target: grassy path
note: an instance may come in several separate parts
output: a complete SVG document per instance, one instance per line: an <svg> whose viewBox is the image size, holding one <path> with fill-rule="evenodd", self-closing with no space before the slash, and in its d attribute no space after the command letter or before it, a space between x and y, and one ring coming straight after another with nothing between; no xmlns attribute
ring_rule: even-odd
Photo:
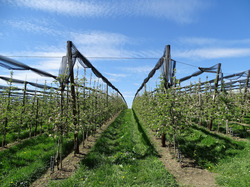
<svg viewBox="0 0 250 187"><path fill-rule="evenodd" d="M10 148L6 150L0 151L0 186L28 186L33 180L41 175L47 168L51 154L52 155L54 151L53 147L55 143L53 139L49 138L45 135L42 135L35 138L26 140L17 145ZM29 148L32 147L32 149Z"/></svg>
<svg viewBox="0 0 250 187"><path fill-rule="evenodd" d="M106 130L97 141L95 145L92 149L89 154L87 154L81 162L79 168L75 174L68 179L61 181L52 181L49 186L110 186L108 187L115 186L178 186L172 175L166 171L162 162L158 159L159 155L151 144L147 136L141 127L135 120L133 115L132 110L124 110L112 124Z"/></svg>
<svg viewBox="0 0 250 187"><path fill-rule="evenodd" d="M176 156L174 156L174 150L172 146L171 148L165 147L161 147L161 138L156 138L155 133L150 130L149 127L144 126L148 131L151 139L158 151L158 152L162 157L160 158L166 167L176 178L179 185L188 186L233 186L250 186L250 177L249 173L250 163L250 139L237 139L216 133L199 126L194 125L187 129L180 135L177 138L182 155L182 163L177 162ZM143 125L143 119L140 117L141 122Z"/></svg>

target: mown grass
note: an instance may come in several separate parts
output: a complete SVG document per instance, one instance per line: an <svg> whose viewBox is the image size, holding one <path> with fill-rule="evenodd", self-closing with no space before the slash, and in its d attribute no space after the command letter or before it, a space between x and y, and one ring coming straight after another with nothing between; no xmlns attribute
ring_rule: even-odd
<svg viewBox="0 0 250 187"><path fill-rule="evenodd" d="M12 143L18 140L18 132L16 131L9 131L8 133L7 131L6 140L5 139L6 143L7 144ZM30 131L27 127L27 129L23 129L21 130L19 139L22 140L30 137L29 136ZM47 124L46 126L44 125L41 131L43 134L45 131L49 131L47 129ZM32 127L31 132L32 137L35 136L35 127ZM1 133L0 138L0 148L2 145L3 135ZM38 126L37 129L37 135L41 134L40 133L40 126Z"/></svg>
<svg viewBox="0 0 250 187"><path fill-rule="evenodd" d="M250 128L249 126L245 126L235 123L230 122L229 125L229 127L231 127L233 131L234 136L242 138L250 138ZM218 132L226 134L226 127L225 122L223 126L220 124L218 128L218 124L221 123L217 120L214 120L213 123L212 130L214 131L218 131ZM242 123L245 123L250 125L250 113L249 113L245 116L244 117ZM207 128L207 124L204 120L202 123L203 128L204 127ZM193 122L197 124L198 124L198 119L193 119Z"/></svg>
<svg viewBox="0 0 250 187"><path fill-rule="evenodd" d="M194 159L196 163L206 169L219 174L216 180L218 185L225 186L249 186L250 176L249 172L250 164L250 143L248 140L244 141L237 141L230 138L221 136L210 132L204 128L196 126L192 126L192 127L186 130L182 135L178 137L179 146L183 154L187 157Z"/></svg>
<svg viewBox="0 0 250 187"><path fill-rule="evenodd" d="M221 174L216 178L216 180L218 185L223 186L229 186L233 187L244 186L250 186L250 144L249 141L246 145L244 150L243 150L238 154L236 156L227 158L218 163L218 165L214 167L214 172Z"/></svg>
<svg viewBox="0 0 250 187"><path fill-rule="evenodd" d="M62 181L52 181L49 186L111 186L109 187L116 186L178 186L172 175L167 172L161 162L158 158L159 156L150 142L143 130L134 118L131 110L124 110L118 117L99 138L89 154L83 159L77 172L69 179Z"/></svg>
<svg viewBox="0 0 250 187"><path fill-rule="evenodd" d="M29 186L32 182L43 174L48 168L50 164L50 156L54 155L55 147L55 140L47 135L42 135L35 138L29 139L24 141L19 144L8 149L0 152L0 186ZM70 147L73 147L73 141L64 140L63 149L64 156L70 152Z"/></svg>
<svg viewBox="0 0 250 187"><path fill-rule="evenodd" d="M192 126L184 131L181 135L176 138L179 144L179 147L184 155L188 157L196 160L197 164L205 168L210 168L218 163L223 159L228 157L232 157L239 153L243 150L245 146L245 142L235 141L227 137L225 137L212 133L205 129L201 127L196 126Z"/></svg>
<svg viewBox="0 0 250 187"><path fill-rule="evenodd" d="M177 136L177 144L183 155L189 158L194 159L197 165L212 172L217 173L216 178L216 182L218 186L230 186L234 187L243 186L250 186L250 139L249 135L245 141L241 141L233 140L232 138L219 135L211 132L205 128L194 125L190 127L185 129L181 134ZM242 126L237 125L235 129L241 130ZM245 117L245 122L249 124L249 118ZM170 138L167 134L167 140L170 140ZM172 135L171 140L172 142Z"/></svg>

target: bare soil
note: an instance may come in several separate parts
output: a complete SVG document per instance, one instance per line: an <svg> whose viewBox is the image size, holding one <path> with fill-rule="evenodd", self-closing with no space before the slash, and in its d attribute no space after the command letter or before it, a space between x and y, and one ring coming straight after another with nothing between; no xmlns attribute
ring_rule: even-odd
<svg viewBox="0 0 250 187"><path fill-rule="evenodd" d="M149 133L151 140L160 155L160 159L163 163L166 169L173 175L180 186L201 187L213 187L217 186L215 183L215 174L208 171L209 170L203 169L195 164L194 160L187 158L182 157L182 162L178 162L178 160L174 155L174 150L170 145L170 149L168 143L166 147L161 147L161 140L160 138L156 138L151 130L147 129Z"/></svg>
<svg viewBox="0 0 250 187"><path fill-rule="evenodd" d="M34 138L36 138L42 134L38 134L38 135L30 137L23 139L22 139L19 141L15 141L11 143L6 144L4 147L0 147L0 151L2 151L10 148L21 143L26 140Z"/></svg>
<svg viewBox="0 0 250 187"><path fill-rule="evenodd" d="M105 131L110 124L114 121L119 114L120 112L117 114L110 120L100 128L98 129L97 130L96 134L92 136L89 136L88 139L81 143L79 148L80 152L79 154L74 155L74 152L71 152L68 156L64 158L62 163L63 167L62 169L58 170L57 170L55 166L54 171L53 175L48 168L47 172L34 182L31 185L31 187L42 187L46 186L49 182L51 180L60 180L68 178L78 169L80 161L84 158L85 155L89 153L91 149L95 144L97 140L101 135L103 131Z"/></svg>

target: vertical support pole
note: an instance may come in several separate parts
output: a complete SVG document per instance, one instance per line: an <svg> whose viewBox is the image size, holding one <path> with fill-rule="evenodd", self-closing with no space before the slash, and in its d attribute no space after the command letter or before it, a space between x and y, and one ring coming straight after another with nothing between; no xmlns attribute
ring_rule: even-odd
<svg viewBox="0 0 250 187"><path fill-rule="evenodd" d="M23 122L23 115L25 111L25 107L24 109L25 106L26 96L27 82L24 82L24 86L23 99L22 110L20 118L20 125L18 127L18 141L20 141L20 136L21 126Z"/></svg>
<svg viewBox="0 0 250 187"><path fill-rule="evenodd" d="M165 49L164 55L165 59L164 64L164 82L165 92L169 87L168 79L169 77L169 64L171 61L170 49L170 45L167 45ZM161 139L162 147L166 147L166 134L163 130Z"/></svg>
<svg viewBox="0 0 250 187"><path fill-rule="evenodd" d="M39 108L39 100L37 96L36 100L37 98L36 103L36 117L35 124L36 128L35 133L38 133L36 132L38 124ZM41 135L41 130L42 130L40 127L40 133Z"/></svg>
<svg viewBox="0 0 250 187"><path fill-rule="evenodd" d="M221 71L221 92L225 91L224 90L224 86L223 77L223 73Z"/></svg>
<svg viewBox="0 0 250 187"><path fill-rule="evenodd" d="M147 92L146 83L144 83L144 94L148 93Z"/></svg>
<svg viewBox="0 0 250 187"><path fill-rule="evenodd" d="M228 122L228 118L226 121L226 134L229 134L229 129Z"/></svg>
<svg viewBox="0 0 250 187"><path fill-rule="evenodd" d="M66 123L67 135L68 136L69 127L68 123L68 119L69 107L69 86L67 83L66 97L66 115L67 115L65 123Z"/></svg>
<svg viewBox="0 0 250 187"><path fill-rule="evenodd" d="M171 62L170 47L170 45L167 45L165 49L164 55L165 59L164 64L164 70L163 68L164 74L164 83L165 89L168 89L169 87L169 82L168 84L169 78L170 69L169 71L169 65Z"/></svg>
<svg viewBox="0 0 250 187"><path fill-rule="evenodd" d="M248 70L248 73L245 85L244 94L244 101L246 101L247 94L248 86L250 75L250 70Z"/></svg>
<svg viewBox="0 0 250 187"><path fill-rule="evenodd" d="M106 105L108 109L108 96L109 98L108 91L108 84L106 84Z"/></svg>
<svg viewBox="0 0 250 187"><path fill-rule="evenodd" d="M218 92L218 88L219 76L221 68L221 63L218 64L216 79L215 82L215 93L214 93L215 95L215 97Z"/></svg>
<svg viewBox="0 0 250 187"><path fill-rule="evenodd" d="M67 54L69 66L70 74L70 81L71 89L72 103L73 123L75 128L74 135L74 154L79 154L79 147L78 132L77 121L76 114L77 116L76 103L76 98L74 82L74 72L72 58L72 52L71 47L72 49L72 43L71 41L67 41Z"/></svg>
<svg viewBox="0 0 250 187"><path fill-rule="evenodd" d="M215 82L214 94L213 101L213 106L211 107L214 107L215 98L217 93L218 93L218 88L219 76L221 67L221 63L218 64L216 79ZM210 131L212 130L213 120L213 116L210 116L209 126L208 127Z"/></svg>
<svg viewBox="0 0 250 187"><path fill-rule="evenodd" d="M60 142L59 140L60 144L60 166L62 170L62 153L63 137L63 128L64 130L63 126L64 122L63 124L64 108L64 91L65 87L63 83L64 82L59 83L61 84L61 98L60 107L61 111L60 122Z"/></svg>
<svg viewBox="0 0 250 187"><path fill-rule="evenodd" d="M84 75L83 82L84 80L83 87L83 112L85 112L85 109L86 105L85 107L86 103L86 88L85 90L86 84L86 68L84 68ZM83 131L82 133L83 135L82 139L83 145L83 149L84 147L85 144L84 144L86 133L86 124L83 124L83 129L82 127Z"/></svg>
<svg viewBox="0 0 250 187"><path fill-rule="evenodd" d="M244 115L247 113L244 114L245 111L244 110L245 107L244 106L246 102L247 98L248 85L249 81L250 74L250 70L248 70L248 73L245 85L244 92L244 97L241 103L241 109L242 107L241 111L241 115L240 122L242 122L244 118ZM241 86L240 84L240 88L241 90Z"/></svg>
<svg viewBox="0 0 250 187"><path fill-rule="evenodd" d="M7 133L8 119L8 115L10 108L10 102L11 90L11 86L12 82L10 79L10 85L8 89L8 97L6 111L6 115L4 123L3 135L2 146L3 148L6 144L6 137ZM12 78L12 75L11 76Z"/></svg>

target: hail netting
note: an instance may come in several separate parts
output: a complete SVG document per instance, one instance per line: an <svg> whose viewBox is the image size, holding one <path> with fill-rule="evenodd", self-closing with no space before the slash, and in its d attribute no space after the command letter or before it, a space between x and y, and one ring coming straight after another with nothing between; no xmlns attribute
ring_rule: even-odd
<svg viewBox="0 0 250 187"><path fill-rule="evenodd" d="M18 80L20 79L15 79L8 77L0 76L0 79L7 81L10 81L14 83L20 84L24 84L26 83L31 85L32 86L42 89L58 89L55 87L49 86L41 84L28 81Z"/></svg>
<svg viewBox="0 0 250 187"><path fill-rule="evenodd" d="M225 90L239 89L241 86L241 88L246 86L246 83L248 88L250 88L250 86L248 83L247 85L247 81L249 82L249 80L247 78L248 72L250 70L228 75L223 77L223 75L221 72L221 77L219 78L220 84L218 84L218 86ZM181 89L184 93L184 89L186 91L188 91L188 89L196 86L200 86L201 91L204 91L206 86L210 86L211 84L211 90L215 89L215 85L212 85L213 84L215 80L213 79L211 80L209 80L186 86L181 87ZM187 79L186 78L185 76L185 79L183 77L182 80L183 80ZM214 73L213 71L210 72Z"/></svg>
<svg viewBox="0 0 250 187"><path fill-rule="evenodd" d="M118 93L122 98L125 103L127 103L126 102L123 96L117 88L105 77L88 61L88 59L81 54L72 42L71 41L72 62L72 66L70 67L68 56L68 55L63 57L61 63L61 65L59 71L59 78L61 75L65 75L64 79L59 82L68 84L69 82L70 73L73 72L73 69L77 59L78 63L79 62L83 68L90 68L93 73L94 73L96 77L100 78L104 82L110 87L114 90L118 92Z"/></svg>
<svg viewBox="0 0 250 187"><path fill-rule="evenodd" d="M137 95L150 80L154 75L159 77L156 77L157 80L160 76L164 81L164 86L166 89L172 86L176 83L174 79L173 78L175 75L176 64L176 60L171 59L170 52L170 45L168 48L168 45L165 49L163 56L159 59L154 68L152 69L139 88L136 93L135 96L136 97ZM190 75L184 77L178 80L179 82L183 82L193 77L200 75L205 72L210 73L216 73L219 64L217 64L215 65L207 68L205 67L198 67L199 70ZM156 75L157 70L159 70L160 68L161 72L160 74ZM152 90L153 92L157 91L157 87L156 89Z"/></svg>
<svg viewBox="0 0 250 187"><path fill-rule="evenodd" d="M166 89L174 85L178 82L180 83L188 80L192 78L200 75L204 73L210 73L217 74L217 80L215 84L215 79L204 81L206 82L201 82L187 86L180 87L180 92L184 92L188 91L191 87L198 86L200 87L200 91L204 91L209 85L211 91L216 89L220 87L222 91L223 90L229 90L243 88L243 87L248 88L250 87L249 83L249 78L245 78L249 75L249 70L225 76L224 77L220 66L222 65L219 63L214 65L210 67L198 67L198 71L196 71L190 75L180 78L176 82L174 78L175 74L176 62L179 62L172 59L170 53L170 47L167 46L162 57L158 61L155 66L144 80L141 85L138 89L136 93L134 99L143 88L146 90L146 85L149 92L153 93L159 90L157 83L157 78L159 84L160 78L165 81L163 82ZM156 81L156 86L154 89L148 88L152 80ZM162 71L159 75L159 68Z"/></svg>
<svg viewBox="0 0 250 187"><path fill-rule="evenodd" d="M170 50L170 45L169 45L167 46L166 46L163 57L162 57L164 60L164 62L161 67L161 71L164 79L165 85L166 89L167 88L171 87L174 83L172 82L175 81L171 78L174 77L176 65L176 61L171 59Z"/></svg>
<svg viewBox="0 0 250 187"><path fill-rule="evenodd" d="M199 68L198 67L199 71L197 71L192 74L188 76L186 76L178 80L181 82L185 81L193 77L200 75L205 72L214 73L216 73L217 67L218 69L218 64L217 64L213 66L208 68L204 68L200 67Z"/></svg>
<svg viewBox="0 0 250 187"><path fill-rule="evenodd" d="M56 79L57 78L56 76L44 71L34 68L31 67L27 65L17 61L0 55L0 66L1 66L10 70L30 70L42 76L49 77Z"/></svg>

